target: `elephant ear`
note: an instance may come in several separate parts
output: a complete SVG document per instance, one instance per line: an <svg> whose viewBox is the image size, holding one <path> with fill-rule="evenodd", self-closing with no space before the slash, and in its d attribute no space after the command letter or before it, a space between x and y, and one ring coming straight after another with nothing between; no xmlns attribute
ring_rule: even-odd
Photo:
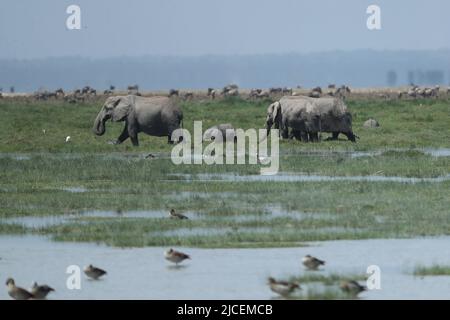
<svg viewBox="0 0 450 320"><path fill-rule="evenodd" d="M128 115L131 110L132 106L132 102L129 96L125 97L119 97L115 103L115 105L114 110L112 114L112 121L123 121Z"/></svg>
<svg viewBox="0 0 450 320"><path fill-rule="evenodd" d="M278 101L273 104L273 121L276 122L278 118L281 114L281 106L280 101L279 103Z"/></svg>

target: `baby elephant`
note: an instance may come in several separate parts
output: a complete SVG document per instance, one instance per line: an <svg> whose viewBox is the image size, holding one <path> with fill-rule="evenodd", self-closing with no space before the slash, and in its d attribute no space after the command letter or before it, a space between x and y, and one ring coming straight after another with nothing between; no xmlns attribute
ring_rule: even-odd
<svg viewBox="0 0 450 320"><path fill-rule="evenodd" d="M169 143L174 143L171 139L172 132L181 127L183 116L182 112L174 100L167 97L158 96L152 97L145 97L130 95L126 96L114 96L107 99L94 121L93 132L97 135L102 136L105 132L105 122L110 119L115 122L124 121L125 126L122 132L114 144L119 144L129 138L134 146L138 146L138 133L143 132L149 135L158 137L167 136Z"/></svg>
<svg viewBox="0 0 450 320"><path fill-rule="evenodd" d="M206 141L211 141L215 140L215 138L221 135L222 136L222 140L223 142L230 141L236 142L237 138L236 136L236 132L234 128L231 124L227 123L228 124L220 124L207 129L204 134L203 136L203 140Z"/></svg>

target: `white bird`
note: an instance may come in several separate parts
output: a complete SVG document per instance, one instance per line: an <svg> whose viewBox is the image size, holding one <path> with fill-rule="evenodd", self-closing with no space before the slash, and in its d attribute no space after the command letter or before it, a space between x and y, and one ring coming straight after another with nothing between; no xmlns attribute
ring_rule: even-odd
<svg viewBox="0 0 450 320"><path fill-rule="evenodd" d="M46 129L44 129L42 130L43 134L46 134Z"/></svg>
<svg viewBox="0 0 450 320"><path fill-rule="evenodd" d="M67 143L70 141L71 137L69 136L67 136L65 140L66 144Z"/></svg>

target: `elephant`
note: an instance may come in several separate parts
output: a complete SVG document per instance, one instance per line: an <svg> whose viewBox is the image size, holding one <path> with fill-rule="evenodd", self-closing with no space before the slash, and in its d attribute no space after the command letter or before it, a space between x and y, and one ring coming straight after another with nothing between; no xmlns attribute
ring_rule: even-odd
<svg viewBox="0 0 450 320"><path fill-rule="evenodd" d="M279 101L277 101L271 104L270 104L267 110L266 123L267 136L268 136L272 127L272 126L276 129L280 129L281 125L282 118L281 105Z"/></svg>
<svg viewBox="0 0 450 320"><path fill-rule="evenodd" d="M110 119L115 122L121 121L125 121L125 126L122 132L114 144L119 144L129 138L134 146L138 146L138 133L143 132L149 135L158 137L167 136L169 143L173 143L171 136L173 131L182 127L183 113L176 103L170 98L161 96L147 97L129 95L127 96L114 96L107 99L97 116L94 122L93 131L96 135L100 136L105 133L105 122Z"/></svg>
<svg viewBox="0 0 450 320"><path fill-rule="evenodd" d="M314 103L316 107L314 114L319 116L320 122L318 128L308 128L316 133L319 132L332 132L332 136L326 140L337 140L340 133L342 133L347 136L348 140L356 143L356 137L353 132L352 127L352 116L343 100L340 98L328 98L315 99Z"/></svg>
<svg viewBox="0 0 450 320"><path fill-rule="evenodd" d="M281 111L281 118L279 121L279 127L282 138L286 139L295 137L297 139L305 142L312 141L318 141L318 131L320 120L315 104L316 99L299 96L285 96L279 100ZM291 133L289 136L289 127L291 129Z"/></svg>
<svg viewBox="0 0 450 320"><path fill-rule="evenodd" d="M352 128L352 117L345 104L341 99L333 98L311 98L303 96L285 96L278 101L270 105L267 112L266 125L268 134L272 125L280 130L282 138L286 139L290 137L295 137L300 140L305 141L319 141L318 132L331 132L332 136L327 140L337 140L339 133L345 134L350 141L356 142L356 137L353 133ZM289 135L289 127L291 130L291 135Z"/></svg>
<svg viewBox="0 0 450 320"><path fill-rule="evenodd" d="M214 140L216 135L220 134L216 131L218 130L221 133L223 142L229 141L233 141L236 142L237 138L236 134L235 129L231 124L227 123L225 124L220 124L207 129L204 134L204 137L203 135L204 140L209 141Z"/></svg>

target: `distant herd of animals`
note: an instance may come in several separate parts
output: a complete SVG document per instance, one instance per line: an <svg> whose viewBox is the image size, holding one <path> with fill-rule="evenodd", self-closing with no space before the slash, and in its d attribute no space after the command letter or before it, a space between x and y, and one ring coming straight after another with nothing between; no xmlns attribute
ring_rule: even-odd
<svg viewBox="0 0 450 320"><path fill-rule="evenodd" d="M294 139L306 142L318 142L321 138L321 133L328 133L332 135L325 140L337 140L340 134L345 135L349 141L356 142L357 137L354 133L352 127L352 116L345 102L348 97L355 92L345 85L337 87L333 84L328 85L327 90L317 87L305 90L298 86L294 89L286 87L275 87L267 89L260 89L242 90L235 84L229 84L220 89L208 88L206 92L183 91L172 89L167 93L161 92L142 95L137 84L128 86L126 91L118 91L113 85L101 93L89 86L66 93L62 88L58 89L53 92L42 90L34 94L31 98L38 100L63 99L69 103L76 103L94 97L100 98L107 96L106 101L95 119L93 130L96 135L103 135L105 131L105 122L110 119L115 122L122 121L126 123L122 133L113 143L119 144L130 138L133 145L138 146L138 133L143 132L149 135L161 137L167 136L169 143L177 142L171 140L173 131L182 127L183 114L179 104L179 100L191 100L197 96L203 99L213 99L232 97L238 97L252 100L257 99L266 99L271 102L267 110L266 127L268 135L272 128L279 129L281 138L286 139ZM385 91L370 90L366 93L371 97L389 99L394 95L399 99L435 98L450 94L450 87L446 91L437 86L430 88L425 88L414 85L404 91L393 90ZM209 130L220 130L224 139L230 131L235 130L231 124L219 124ZM368 119L363 126L369 128L378 127L379 123L374 119Z"/></svg>
<svg viewBox="0 0 450 320"><path fill-rule="evenodd" d="M329 133L333 135L326 140L337 140L340 133L344 135L351 141L355 143L357 138L352 129L352 116L343 99L339 97L327 97L313 98L305 96L289 96L282 97L268 106L265 124L267 136L273 128L280 130L280 134L283 139L295 139L306 142L318 142L320 133ZM182 128L183 113L176 99L164 96L145 97L134 95L112 96L108 97L94 120L93 131L97 136L102 136L106 130L106 123L109 119L114 122L126 122L122 132L112 144L120 144L129 138L134 146L139 146L138 134L142 132L152 136L162 137L166 136L169 143L180 142L182 138L177 141L172 141L172 133L176 130ZM215 139L220 136L223 141L230 141L230 136L236 142L235 128L230 124L220 124L206 130L205 135Z"/></svg>
<svg viewBox="0 0 450 320"><path fill-rule="evenodd" d="M201 98L206 97L212 100L217 98L236 97L244 98L252 100L263 99L273 99L282 96L291 96L302 95L314 98L318 98L326 96L346 98L351 95L353 91L346 85L337 86L334 84L330 84L325 88L318 86L311 89L303 89L300 85L295 88L287 87L273 87L265 89L258 88L254 88L247 90L242 90L235 84L229 84L220 89L208 87L206 91L197 90L197 91L190 90L170 89L167 93L158 92L158 95L166 95L169 97L176 97L183 100L191 100L197 97ZM139 96L143 95L139 89L139 85L127 85L126 90L116 90L116 87L112 85L107 89L103 90L98 90L88 86L68 92L65 92L62 88L52 91L41 89L31 95L21 95L38 100L61 99L70 103L74 103L83 102L90 98L104 95L129 94ZM396 99L415 98L436 98L442 95L450 96L450 87L442 88L437 85L433 87L422 87L412 84L407 89L394 89L382 90L384 89L363 90L364 94L372 98ZM9 88L9 94L3 94L3 88L0 87L0 98L11 96L22 96L17 94L14 87Z"/></svg>

